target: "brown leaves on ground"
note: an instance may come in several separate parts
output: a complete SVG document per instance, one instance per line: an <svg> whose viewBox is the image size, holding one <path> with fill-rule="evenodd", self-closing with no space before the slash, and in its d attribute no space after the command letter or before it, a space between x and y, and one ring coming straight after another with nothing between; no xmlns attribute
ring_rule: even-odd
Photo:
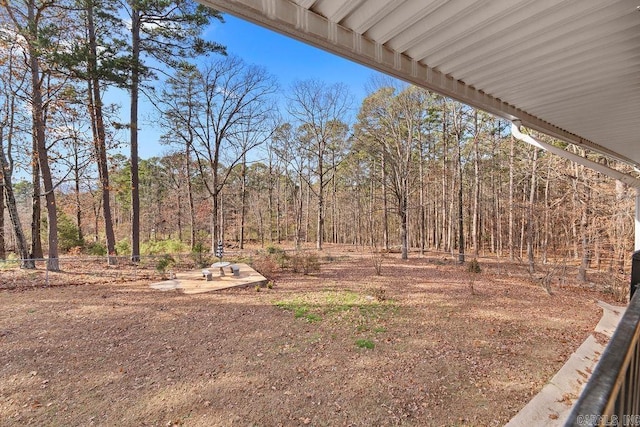
<svg viewBox="0 0 640 427"><path fill-rule="evenodd" d="M556 287L552 296L528 281L525 267L481 260L482 273L468 273L465 267L437 258L415 257L405 262L388 255L378 277L367 254L351 254L322 262L320 272L308 276L280 271L276 286L259 293L250 288L195 295L150 290L148 279L124 282L108 279L101 282L69 272L56 274L57 284L84 284L43 288L18 286L0 292L0 380L2 425L118 425L122 426L333 425L369 426L374 425L501 425L508 421L551 377L594 328L602 313L595 303L601 294L576 287ZM42 278L41 272L11 272L15 285L21 274ZM469 274L473 274L473 295L469 292ZM9 272L0 271L3 280Z"/></svg>

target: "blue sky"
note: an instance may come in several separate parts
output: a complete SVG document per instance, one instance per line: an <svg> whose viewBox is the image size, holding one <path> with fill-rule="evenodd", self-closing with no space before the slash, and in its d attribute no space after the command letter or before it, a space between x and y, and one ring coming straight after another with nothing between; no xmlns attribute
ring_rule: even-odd
<svg viewBox="0 0 640 427"><path fill-rule="evenodd" d="M371 76L377 72L360 65L280 34L234 17L230 15L225 15L225 24L215 24L208 35L214 40L226 46L229 53L238 55L248 62L264 66L279 79L285 89L294 81L312 78L322 80L328 83L342 82L348 85L357 97L364 95L364 86Z"/></svg>
<svg viewBox="0 0 640 427"><path fill-rule="evenodd" d="M248 63L263 66L278 79L283 95L296 80L314 79L323 81L329 84L340 82L346 84L354 97L354 108L358 107L365 94L365 87L373 76L380 73L337 56L253 24L225 14L225 23L214 22L206 33L205 37L226 46L229 54L238 56ZM166 149L158 144L159 133L154 128L148 117L150 109L148 105L142 107L140 121L140 158L146 158L159 155ZM128 104L122 105L122 115L128 115Z"/></svg>

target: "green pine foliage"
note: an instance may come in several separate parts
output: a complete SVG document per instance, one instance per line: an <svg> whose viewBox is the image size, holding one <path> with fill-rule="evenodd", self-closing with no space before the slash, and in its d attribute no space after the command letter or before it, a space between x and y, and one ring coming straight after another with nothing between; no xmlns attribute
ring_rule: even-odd
<svg viewBox="0 0 640 427"><path fill-rule="evenodd" d="M62 252L67 252L73 248L84 246L84 241L81 237L80 232L77 226L69 216L58 210L58 238L59 250Z"/></svg>

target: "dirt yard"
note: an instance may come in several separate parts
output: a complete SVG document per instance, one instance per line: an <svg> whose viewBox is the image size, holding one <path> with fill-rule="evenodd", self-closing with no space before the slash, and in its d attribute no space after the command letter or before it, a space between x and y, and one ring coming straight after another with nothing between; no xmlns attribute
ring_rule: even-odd
<svg viewBox="0 0 640 427"><path fill-rule="evenodd" d="M72 426L388 426L495 426L504 424L534 396L594 328L602 313L594 302L609 299L600 291L554 282L551 295L527 275L524 266L480 259L481 272L476 274L441 256L413 256L406 262L391 254L382 263L382 276L376 275L371 258L364 254L330 255L324 252L319 272L305 276L286 269L277 273L273 288L241 288L196 295L151 290L153 270L126 282L70 272L51 274L51 287L41 287L43 272L0 270L0 341L0 426Z"/></svg>

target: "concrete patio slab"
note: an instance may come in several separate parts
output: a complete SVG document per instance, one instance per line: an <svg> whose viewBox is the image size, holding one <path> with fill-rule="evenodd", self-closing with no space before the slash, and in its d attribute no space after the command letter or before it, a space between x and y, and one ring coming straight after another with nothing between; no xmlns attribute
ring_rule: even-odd
<svg viewBox="0 0 640 427"><path fill-rule="evenodd" d="M151 284L150 288L163 291L177 290L187 294L194 294L215 291L234 287L263 285L267 283L267 279L246 264L242 263L230 264L238 267L239 271L237 276L233 275L229 267L223 270L224 275L221 275L221 269L217 268L208 268L176 273L173 279ZM202 271L207 270L212 274L212 280L208 281Z"/></svg>

